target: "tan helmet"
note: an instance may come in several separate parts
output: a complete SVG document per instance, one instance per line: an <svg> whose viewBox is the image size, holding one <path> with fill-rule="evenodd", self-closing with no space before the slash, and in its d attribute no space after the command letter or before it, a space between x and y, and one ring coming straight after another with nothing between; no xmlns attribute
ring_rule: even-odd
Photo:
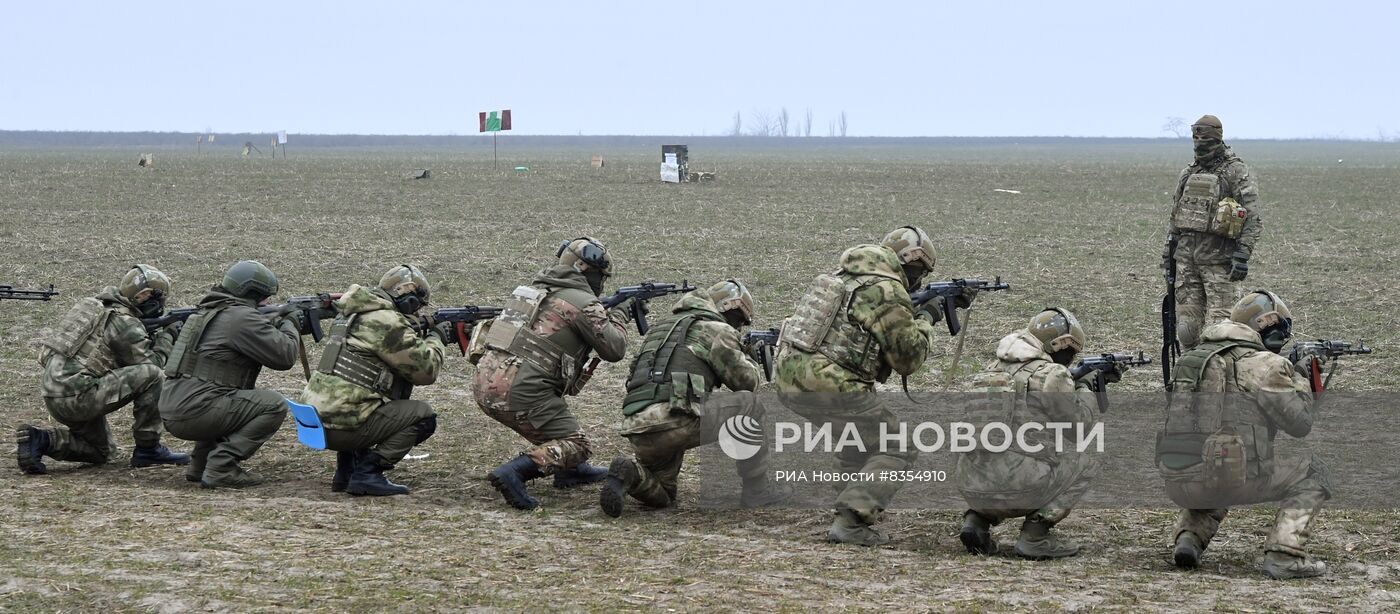
<svg viewBox="0 0 1400 614"><path fill-rule="evenodd" d="M716 305L720 313L736 309L742 314L744 323L751 324L755 310L753 297L747 287L739 280L731 278L713 285L707 289L708 296Z"/></svg>
<svg viewBox="0 0 1400 614"><path fill-rule="evenodd" d="M1256 290L1246 295L1233 306L1230 316L1231 320L1248 326L1255 331L1259 332L1283 323L1287 329L1285 333L1291 333L1291 311L1282 299L1272 292L1265 290Z"/></svg>
<svg viewBox="0 0 1400 614"><path fill-rule="evenodd" d="M1046 308L1031 319L1027 329L1030 334L1040 341L1045 352L1051 354L1067 349L1071 349L1073 354L1078 354L1084 348L1086 337L1085 332L1075 316L1067 310L1058 308Z"/></svg>
<svg viewBox="0 0 1400 614"><path fill-rule="evenodd" d="M920 228L913 226L903 226L888 233L881 241L881 245L890 249L897 254L902 265L917 262L921 263L927 271L932 271L935 264L935 251L927 234Z"/></svg>
<svg viewBox="0 0 1400 614"><path fill-rule="evenodd" d="M171 282L167 276L153 267L143 264L135 264L123 277L119 286L119 294L128 299L133 299L142 291L149 288L162 295L168 295L171 290Z"/></svg>
<svg viewBox="0 0 1400 614"><path fill-rule="evenodd" d="M569 266L581 273L591 269L600 271L606 276L611 274L611 259L606 247L599 241L591 237L582 237L569 241L564 241L556 253L559 264Z"/></svg>
<svg viewBox="0 0 1400 614"><path fill-rule="evenodd" d="M398 297L406 293L415 293L425 304L428 300L430 295L430 286L426 277L416 265L410 264L402 264L391 269L382 276L378 286L384 290L392 297Z"/></svg>

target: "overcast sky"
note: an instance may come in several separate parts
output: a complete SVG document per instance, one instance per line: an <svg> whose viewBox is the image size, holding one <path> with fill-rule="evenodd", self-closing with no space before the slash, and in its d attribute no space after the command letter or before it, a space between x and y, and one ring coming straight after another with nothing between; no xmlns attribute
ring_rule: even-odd
<svg viewBox="0 0 1400 614"><path fill-rule="evenodd" d="M1162 136L1165 119L1213 113L1222 118L1227 137L1400 137L1400 2L1268 2L1105 2L772 2L763 0L494 2L168 2L139 0L123 2L7 2L0 23L0 129L163 131L422 134L474 133L477 111L511 108L516 134L725 134L737 110L749 126L755 114L787 108L796 126L810 107L816 135L826 135L830 121L845 110L852 136Z"/></svg>

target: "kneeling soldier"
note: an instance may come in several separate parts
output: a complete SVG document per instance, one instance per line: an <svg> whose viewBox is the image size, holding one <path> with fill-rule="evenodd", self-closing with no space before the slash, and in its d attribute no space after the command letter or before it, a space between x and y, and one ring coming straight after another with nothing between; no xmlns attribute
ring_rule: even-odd
<svg viewBox="0 0 1400 614"><path fill-rule="evenodd" d="M352 284L336 302L338 313L319 365L303 392L303 402L316 407L326 433L327 448L337 451L337 466L330 490L358 495L392 495L409 493L409 488L387 480L383 472L392 468L416 445L429 439L436 430L436 415L428 403L409 399L413 386L432 384L436 379L445 354L443 334L432 328L421 338L409 317L428 304L430 289L425 277L414 265L401 265L387 272L374 289Z"/></svg>
<svg viewBox="0 0 1400 614"><path fill-rule="evenodd" d="M741 282L729 279L704 290L689 291L673 306L672 315L653 324L632 367L623 406L624 419L621 434L631 442L635 456L617 456L611 463L606 483L600 494L600 506L611 517L621 516L625 493L651 507L666 507L675 503L678 477L686 450L716 442L722 425L735 416L745 416L761 422L765 410L753 392L760 383L761 368L746 355L740 344L739 329L751 323L754 308L751 294ZM787 491L773 487L768 478L768 447L760 446L757 455L737 462L743 488L740 502L747 507L769 505L785 498ZM712 392L722 384L735 392Z"/></svg>
<svg viewBox="0 0 1400 614"><path fill-rule="evenodd" d="M43 474L47 471L41 457L46 455L56 460L104 464L116 450L105 416L131 403L134 411L133 436L135 446L130 462L133 468L167 464L188 465L189 455L174 453L160 443L160 417L157 407L161 389L161 371L180 328L177 323L149 333L139 318L159 316L164 310L164 298L171 290L170 280L154 267L138 264L129 269L118 287L109 287L94 297L83 299L73 306L55 330L40 341L43 347L39 362L45 368L41 377L45 404L52 417L66 427L21 426L17 433L17 461L24 473Z"/></svg>

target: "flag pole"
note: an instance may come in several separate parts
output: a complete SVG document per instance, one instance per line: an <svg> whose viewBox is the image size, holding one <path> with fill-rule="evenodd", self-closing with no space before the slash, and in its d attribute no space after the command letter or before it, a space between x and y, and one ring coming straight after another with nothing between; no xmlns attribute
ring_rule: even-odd
<svg viewBox="0 0 1400 614"><path fill-rule="evenodd" d="M497 144L496 140L498 131L493 131L493 170L497 170Z"/></svg>

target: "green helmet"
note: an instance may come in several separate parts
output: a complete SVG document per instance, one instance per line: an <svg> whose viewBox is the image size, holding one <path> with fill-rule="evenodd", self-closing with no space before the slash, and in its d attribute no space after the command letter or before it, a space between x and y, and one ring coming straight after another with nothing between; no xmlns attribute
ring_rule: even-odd
<svg viewBox="0 0 1400 614"><path fill-rule="evenodd" d="M745 285L737 279L729 279L715 284L707 289L707 294L717 307L720 313L737 309L746 325L751 323L755 309L753 297Z"/></svg>
<svg viewBox="0 0 1400 614"><path fill-rule="evenodd" d="M1291 311L1284 301L1275 294L1266 290L1257 290L1248 294L1235 304L1230 315L1231 320L1248 326L1255 331L1262 333L1267 330L1283 324L1285 334L1291 334Z"/></svg>
<svg viewBox="0 0 1400 614"><path fill-rule="evenodd" d="M611 260L607 248L599 241L590 237L582 237L569 241L563 242L556 254L559 264L569 266L581 273L591 269L600 271L606 276L611 275Z"/></svg>
<svg viewBox="0 0 1400 614"><path fill-rule="evenodd" d="M425 276L416 265L408 264L402 264L391 269L382 276L378 286L387 292L392 297L397 297L406 293L414 293L425 303L429 300L430 292L429 283Z"/></svg>
<svg viewBox="0 0 1400 614"><path fill-rule="evenodd" d="M135 264L124 276L119 285L119 294L128 299L133 299L142 291L149 288L154 291L153 294L168 295L171 290L171 282L167 276L153 267L143 264Z"/></svg>
<svg viewBox="0 0 1400 614"><path fill-rule="evenodd" d="M890 249L897 254L902 265L906 265L918 262L928 271L932 271L935 264L935 252L928 235L920 228L913 226L903 226L888 233L881 241L881 245Z"/></svg>
<svg viewBox="0 0 1400 614"><path fill-rule="evenodd" d="M223 278L221 286L231 294L242 298L260 300L277 294L279 287L279 281L275 274L264 265L256 261L245 260L237 263L228 269Z"/></svg>
<svg viewBox="0 0 1400 614"><path fill-rule="evenodd" d="M1027 330L1030 334L1040 341L1045 352L1052 355L1065 350L1071 350L1071 356L1079 353L1085 345L1086 335L1076 317L1068 310L1057 308L1047 308L1039 313L1030 320Z"/></svg>

